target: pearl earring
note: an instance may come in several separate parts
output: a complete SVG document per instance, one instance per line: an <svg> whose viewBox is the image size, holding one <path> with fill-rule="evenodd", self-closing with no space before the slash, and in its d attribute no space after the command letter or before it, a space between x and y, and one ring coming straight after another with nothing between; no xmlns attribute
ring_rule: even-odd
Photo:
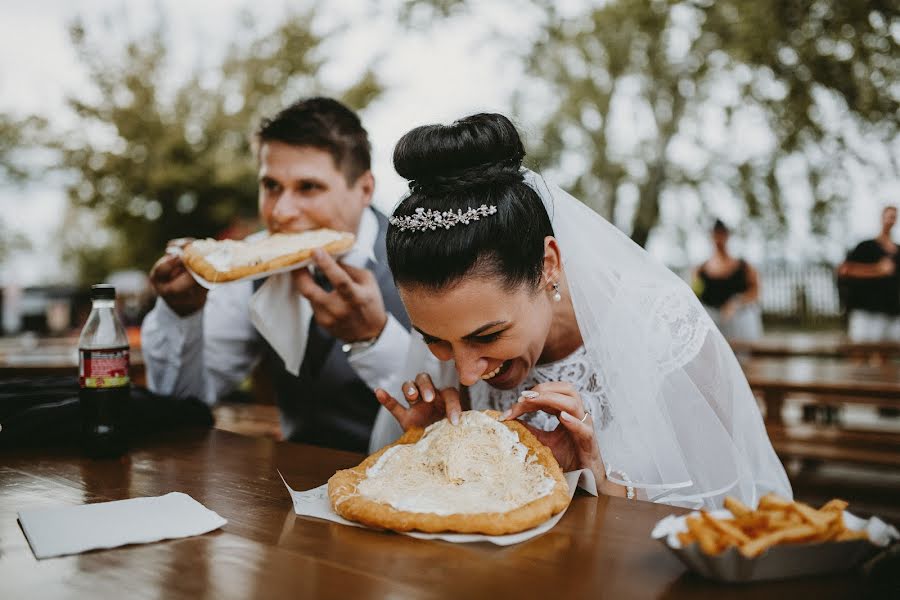
<svg viewBox="0 0 900 600"><path fill-rule="evenodd" d="M552 297L555 302L560 302L562 299L562 297L559 290L559 284L560 283L556 282L551 286L554 291L554 293Z"/></svg>

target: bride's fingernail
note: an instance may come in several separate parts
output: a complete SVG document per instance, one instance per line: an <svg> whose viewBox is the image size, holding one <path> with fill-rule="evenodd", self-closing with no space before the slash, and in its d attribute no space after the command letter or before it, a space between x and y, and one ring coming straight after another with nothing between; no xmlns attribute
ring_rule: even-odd
<svg viewBox="0 0 900 600"><path fill-rule="evenodd" d="M565 411L561 411L560 414L561 418L562 418L569 421L575 421L575 418L567 412Z"/></svg>
<svg viewBox="0 0 900 600"><path fill-rule="evenodd" d="M454 426L459 424L459 413L457 412L453 412L450 418L451 422Z"/></svg>
<svg viewBox="0 0 900 600"><path fill-rule="evenodd" d="M433 400L434 396L431 390L426 389L423 393L423 395L425 402L430 402Z"/></svg>
<svg viewBox="0 0 900 600"><path fill-rule="evenodd" d="M406 394L410 396L413 396L415 393L415 389L413 386L409 386L406 391Z"/></svg>
<svg viewBox="0 0 900 600"><path fill-rule="evenodd" d="M524 398L525 399L534 399L538 397L539 397L539 393L534 391L528 390L526 390L521 392L520 396L521 396L520 400Z"/></svg>
<svg viewBox="0 0 900 600"><path fill-rule="evenodd" d="M500 421L504 421L508 419L509 418L511 414L511 410L506 410L501 414L499 419Z"/></svg>

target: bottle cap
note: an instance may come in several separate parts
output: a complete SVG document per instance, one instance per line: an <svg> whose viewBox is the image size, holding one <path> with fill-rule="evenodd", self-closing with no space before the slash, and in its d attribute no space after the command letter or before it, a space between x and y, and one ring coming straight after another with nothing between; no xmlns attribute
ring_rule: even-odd
<svg viewBox="0 0 900 600"><path fill-rule="evenodd" d="M108 284L96 284L91 287L91 294L92 300L115 300L115 286Z"/></svg>

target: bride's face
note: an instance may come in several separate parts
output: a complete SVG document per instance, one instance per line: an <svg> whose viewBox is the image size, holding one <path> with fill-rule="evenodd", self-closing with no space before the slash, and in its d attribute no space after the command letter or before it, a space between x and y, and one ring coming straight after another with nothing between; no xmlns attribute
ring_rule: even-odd
<svg viewBox="0 0 900 600"><path fill-rule="evenodd" d="M498 281L480 277L468 279L446 290L435 291L415 286L400 286L400 293L414 327L422 334L432 353L442 361L454 360L462 385L471 385L482 379L495 388L510 389L522 382L540 357L550 330L553 314L551 302L543 288L536 290L531 286L523 285L512 291L507 290Z"/></svg>

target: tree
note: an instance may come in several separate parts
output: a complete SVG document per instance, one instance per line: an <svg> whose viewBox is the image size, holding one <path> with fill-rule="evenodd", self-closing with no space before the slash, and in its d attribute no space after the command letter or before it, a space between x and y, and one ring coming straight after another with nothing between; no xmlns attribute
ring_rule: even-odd
<svg viewBox="0 0 900 600"><path fill-rule="evenodd" d="M20 155L24 152L33 149L38 143L38 137L46 126L46 122L41 118L34 116L23 118L17 118L12 115L0 113L0 182L23 183L32 175L31 169L24 165Z"/></svg>
<svg viewBox="0 0 900 600"><path fill-rule="evenodd" d="M824 232L832 215L839 214L850 192L850 169L869 169L877 176L896 177L900 169L897 129L900 63L896 30L900 22L896 5L883 0L761 0L753 3L734 0L617 0L587 4L583 9L564 14L552 0L532 0L543 16L533 39L508 40L524 62L532 81L516 95L517 113L527 121L537 123L539 146L530 148L531 159L570 178L570 190L608 218L627 216L615 220L640 244L645 245L667 202L676 203L692 195L702 207L695 219L714 213L723 193L743 202L745 215L772 233L784 230L787 215L784 199L791 189L809 188L813 199L810 212L814 232ZM452 16L476 4L460 0L434 0L430 3L436 16ZM734 131L758 130L758 141L735 138Z"/></svg>
<svg viewBox="0 0 900 600"><path fill-rule="evenodd" d="M270 115L303 95L328 94L340 97L355 109L364 108L382 89L371 70L347 90L327 90L316 77L323 63L316 52L321 40L310 28L314 13L293 14L274 30L255 37L252 20L247 17L218 67L197 71L175 86L166 65L169 55L164 34L164 17L150 33L130 39L119 54L91 44L94 37L81 22L72 23L70 38L87 70L92 88L67 100L79 120L78 127L62 136L55 146L61 153L63 166L75 175L68 189L70 208L64 223L63 242L67 256L75 262L81 281L101 281L110 271L125 268L148 269L161 254L168 240L181 236L201 237L217 235L236 218L256 218L256 170L250 135L262 115Z"/></svg>
<svg viewBox="0 0 900 600"><path fill-rule="evenodd" d="M0 185L20 185L26 182L32 175L32 169L25 165L20 155L33 149L38 142L37 137L46 125L42 119L32 116L22 119L16 118L11 115L0 113ZM4 262L12 252L29 248L28 240L20 233L11 231L0 219L0 265Z"/></svg>
<svg viewBox="0 0 900 600"><path fill-rule="evenodd" d="M11 231L4 223L0 222L0 266L11 256L18 251L30 249L30 244L27 238L19 232Z"/></svg>

